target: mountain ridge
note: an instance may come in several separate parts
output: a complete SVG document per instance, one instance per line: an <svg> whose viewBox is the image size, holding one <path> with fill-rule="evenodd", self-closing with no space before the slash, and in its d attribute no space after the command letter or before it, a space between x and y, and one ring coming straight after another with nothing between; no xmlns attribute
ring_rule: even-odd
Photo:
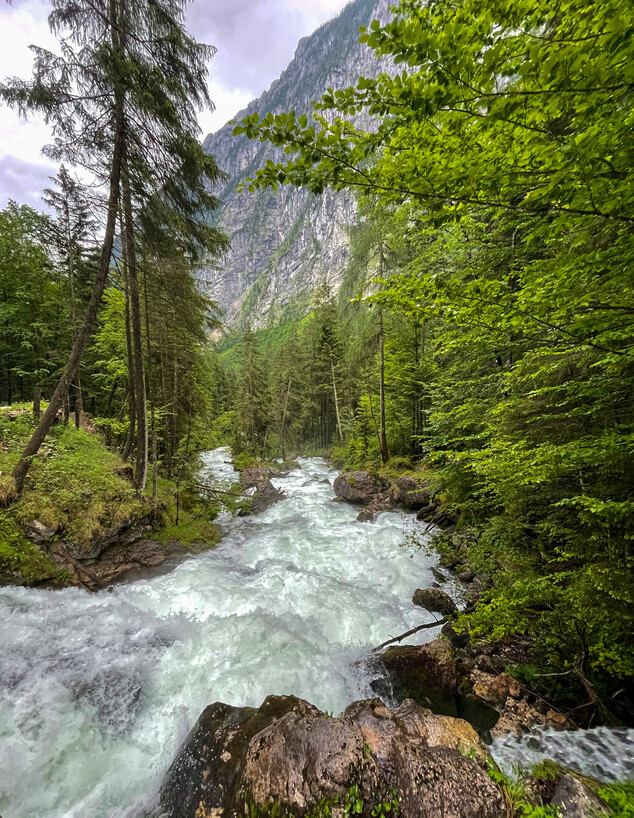
<svg viewBox="0 0 634 818"><path fill-rule="evenodd" d="M227 325L239 328L249 324L256 328L274 325L290 315L305 312L309 307L314 290L324 282L334 290L340 285L348 254L349 230L355 219L356 202L352 193L326 191L321 197L290 187L250 194L236 192L236 187L266 162L283 154L272 146L232 135L233 125L229 123L203 140L204 148L215 156L219 165L228 175L226 183L216 193L223 203L216 224L229 234L232 247L220 270L203 270L204 286L209 296L220 304ZM294 109L299 113L309 113L311 103L329 87L342 88L355 83L359 75L374 76L386 68L370 49L358 42L359 28L376 18L386 20L388 15L388 0L353 0L335 17L298 42L293 59L269 88L237 115L236 120L256 111L262 114Z"/></svg>

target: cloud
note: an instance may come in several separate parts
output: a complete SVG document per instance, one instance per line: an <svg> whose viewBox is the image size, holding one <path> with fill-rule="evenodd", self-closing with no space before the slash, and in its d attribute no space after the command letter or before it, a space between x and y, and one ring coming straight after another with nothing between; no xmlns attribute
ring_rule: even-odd
<svg viewBox="0 0 634 818"><path fill-rule="evenodd" d="M347 0L312 0L309 4L303 0L222 0L212 3L199 0L188 7L189 28L198 40L215 45L219 51L210 66L210 89L219 113L206 116L203 122L213 130L219 129L251 100L259 96L280 74L291 60L299 40L330 18L346 5ZM226 99L229 93L233 99Z"/></svg>
<svg viewBox="0 0 634 818"><path fill-rule="evenodd" d="M6 155L0 159L0 207L5 207L10 198L21 204L26 204L36 209L41 210L45 209L41 199L44 188L51 186L50 177L55 175L57 171L56 166L25 162L12 156Z"/></svg>
<svg viewBox="0 0 634 818"><path fill-rule="evenodd" d="M201 112L199 119L203 137L222 126L271 85L291 60L299 39L309 34L346 5L346 0L216 0L196 0L188 6L188 27L197 40L217 46L218 52L210 65L210 95L216 106L215 112ZM10 197L39 207L39 193L35 188L39 179L43 187L57 170L40 155L42 147L51 141L51 131L40 118L29 116L28 120L20 119L16 113L0 106L0 205ZM47 18L51 5L44 0L14 0L11 5L0 0L0 81L8 76L30 77L34 57L28 46L32 44L57 51L57 42L48 29Z"/></svg>

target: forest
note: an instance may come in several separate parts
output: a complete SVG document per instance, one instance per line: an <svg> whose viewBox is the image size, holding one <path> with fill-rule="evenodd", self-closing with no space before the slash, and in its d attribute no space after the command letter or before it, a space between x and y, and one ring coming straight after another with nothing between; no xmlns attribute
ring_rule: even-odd
<svg viewBox="0 0 634 818"><path fill-rule="evenodd" d="M563 0L558 3L401 0L388 21L361 30L361 42L391 64L389 70L345 89L326 89L309 116L291 111L253 113L234 123L234 134L276 146L279 158L254 171L242 194L292 185L319 197L326 189L355 192L357 211L341 286L317 285L309 309L289 307L284 323L228 328L217 304L206 296L200 269L220 269L230 241L217 227L215 186L225 175L200 144L195 108L209 104L205 64L214 52L187 34L181 0L111 0L98 13L90 0L56 0L50 23L65 43L60 56L37 49L32 79L0 82L0 100L20 111L37 111L55 127L49 154L63 164L44 196L47 213L11 201L0 216L0 577L18 568L33 580L41 567L22 531L36 508L63 507L62 523L89 539L126 515L158 514L165 540L187 536L178 526L185 513L191 540L219 537L212 523L223 508L236 512L243 490L201 487L200 452L229 446L238 472L323 456L338 472L367 472L390 481L405 475L423 482L441 513L408 542L486 579L486 588L453 622L454 631L474 643L529 643L528 653L508 672L546 701L555 702L582 727L631 725L634 711L634 177L634 8L621 0ZM57 455L70 458L57 473L51 463ZM462 551L452 562L458 532Z"/></svg>

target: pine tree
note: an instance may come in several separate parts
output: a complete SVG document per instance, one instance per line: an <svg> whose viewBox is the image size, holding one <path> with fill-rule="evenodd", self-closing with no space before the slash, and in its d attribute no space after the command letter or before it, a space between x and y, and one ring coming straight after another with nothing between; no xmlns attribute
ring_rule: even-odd
<svg viewBox="0 0 634 818"><path fill-rule="evenodd" d="M218 203L207 189L220 175L214 160L206 154L197 139L198 129L195 113L196 105L211 105L206 84L206 62L214 50L197 43L184 31L184 3L180 0L140 0L131 4L128 0L56 0L49 20L52 30L62 38L61 57L37 48L33 81L14 80L0 86L2 98L22 111L37 110L55 127L56 138L48 153L85 169L108 191L104 235L99 265L86 314L78 328L67 365L48 406L15 469L14 478L19 492L32 460L50 428L74 378L93 327L110 268L117 216L120 208L122 172L126 169L126 208L129 217L134 198L143 234L158 241L177 242L193 256L226 246L223 238L208 225L208 211ZM136 483L144 484L143 467Z"/></svg>

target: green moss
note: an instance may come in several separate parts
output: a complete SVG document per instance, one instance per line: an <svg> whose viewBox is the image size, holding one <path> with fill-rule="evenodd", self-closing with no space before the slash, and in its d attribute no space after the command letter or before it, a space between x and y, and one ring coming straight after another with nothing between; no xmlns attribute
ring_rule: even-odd
<svg viewBox="0 0 634 818"><path fill-rule="evenodd" d="M11 584L15 581L30 585L46 580L61 579L63 575L39 547L27 540L23 535L21 529L7 511L0 511L0 583Z"/></svg>

